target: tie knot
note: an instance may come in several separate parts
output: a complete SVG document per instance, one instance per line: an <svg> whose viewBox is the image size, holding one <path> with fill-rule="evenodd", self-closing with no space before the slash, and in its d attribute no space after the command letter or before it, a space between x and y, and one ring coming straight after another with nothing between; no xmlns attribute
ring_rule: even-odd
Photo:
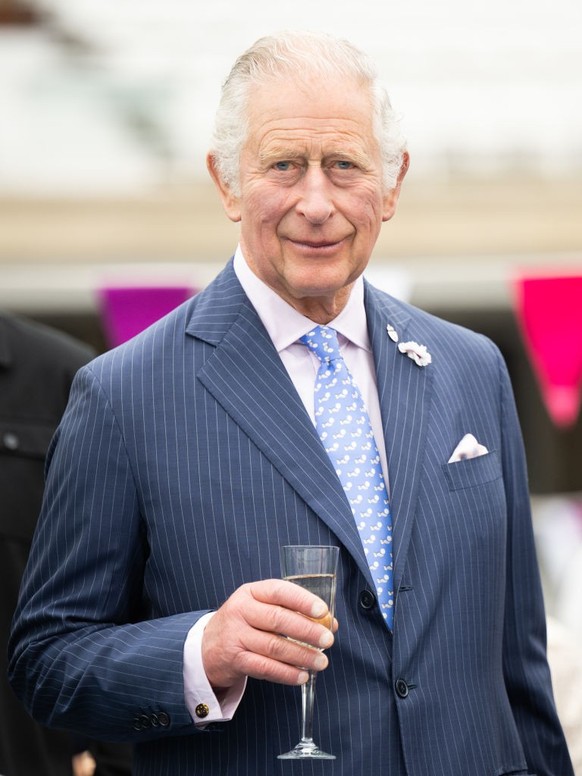
<svg viewBox="0 0 582 776"><path fill-rule="evenodd" d="M339 348L339 344L336 330L330 327L324 326L316 326L306 334L300 338L300 342L307 346L318 358L321 362L327 364L336 359L341 359Z"/></svg>

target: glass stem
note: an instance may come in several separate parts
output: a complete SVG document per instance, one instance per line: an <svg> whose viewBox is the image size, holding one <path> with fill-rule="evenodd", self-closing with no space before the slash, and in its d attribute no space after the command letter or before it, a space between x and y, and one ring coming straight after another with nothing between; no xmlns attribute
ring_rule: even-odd
<svg viewBox="0 0 582 776"><path fill-rule="evenodd" d="M313 671L309 671L309 681L301 686L302 698L302 718L301 737L302 743L309 743L313 742L313 720L315 692L315 684L317 672Z"/></svg>

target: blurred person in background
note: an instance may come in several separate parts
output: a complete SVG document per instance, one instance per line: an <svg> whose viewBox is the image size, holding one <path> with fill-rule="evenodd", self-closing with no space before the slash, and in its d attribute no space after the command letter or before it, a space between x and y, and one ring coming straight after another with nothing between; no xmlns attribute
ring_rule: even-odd
<svg viewBox="0 0 582 776"><path fill-rule="evenodd" d="M15 316L0 315L0 639L2 646L0 653L0 775L5 776L72 776L86 776L95 771L95 758L86 749L90 742L74 743L69 733L45 729L32 720L9 687L7 679L6 650L10 625L40 508L44 486L44 463L49 444L64 411L75 372L95 355L87 345L51 328ZM123 762L128 763L127 753L123 751ZM118 774L130 772L128 766ZM119 762L121 750L114 755ZM111 773L99 770L95 773Z"/></svg>
<svg viewBox="0 0 582 776"><path fill-rule="evenodd" d="M548 657L551 671L557 710L564 730L576 776L582 776L582 647L578 638L556 618L548 617ZM582 588L578 587L578 597Z"/></svg>
<svg viewBox="0 0 582 776"><path fill-rule="evenodd" d="M140 335L81 369L49 458L47 489L11 639L11 681L31 712L44 723L135 743L136 776L260 776L291 772L277 758L298 736L300 692L309 668L320 672L314 738L338 758L321 769L297 761L292 773L344 776L572 776L572 768L553 698L545 648L545 616L533 537L523 448L509 378L499 351L489 340L420 311L372 287L362 278L382 225L394 215L409 160L392 108L369 59L349 43L323 35L296 32L263 38L237 60L223 88L208 165L228 217L241 225L236 256L206 289ZM336 636L314 619L326 615L324 602L280 576L279 549L284 543L340 546Z"/></svg>

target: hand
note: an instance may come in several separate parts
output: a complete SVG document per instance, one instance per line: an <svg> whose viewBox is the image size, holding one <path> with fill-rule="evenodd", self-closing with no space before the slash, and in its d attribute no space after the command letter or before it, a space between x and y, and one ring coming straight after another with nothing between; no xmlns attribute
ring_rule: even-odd
<svg viewBox="0 0 582 776"><path fill-rule="evenodd" d="M202 640L202 659L208 680L215 691L229 687L247 676L279 683L293 685L304 684L308 679L307 669L320 671L328 666L328 658L318 650L332 646L334 639L332 631L313 620L324 619L329 615L327 606L321 599L292 582L278 579L272 579L241 585L217 611L206 626ZM333 631L338 630L335 620Z"/></svg>
<svg viewBox="0 0 582 776"><path fill-rule="evenodd" d="M77 754L72 757L72 766L73 776L93 776L96 769L96 763L93 757L89 751L84 751L84 752Z"/></svg>

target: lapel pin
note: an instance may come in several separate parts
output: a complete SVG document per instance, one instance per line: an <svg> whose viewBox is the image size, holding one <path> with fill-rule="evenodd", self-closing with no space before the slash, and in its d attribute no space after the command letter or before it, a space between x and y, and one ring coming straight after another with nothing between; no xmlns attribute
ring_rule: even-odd
<svg viewBox="0 0 582 776"><path fill-rule="evenodd" d="M391 324L388 324L386 328L387 332L388 335L393 342L397 343L399 339L399 338L398 334L394 328Z"/></svg>

